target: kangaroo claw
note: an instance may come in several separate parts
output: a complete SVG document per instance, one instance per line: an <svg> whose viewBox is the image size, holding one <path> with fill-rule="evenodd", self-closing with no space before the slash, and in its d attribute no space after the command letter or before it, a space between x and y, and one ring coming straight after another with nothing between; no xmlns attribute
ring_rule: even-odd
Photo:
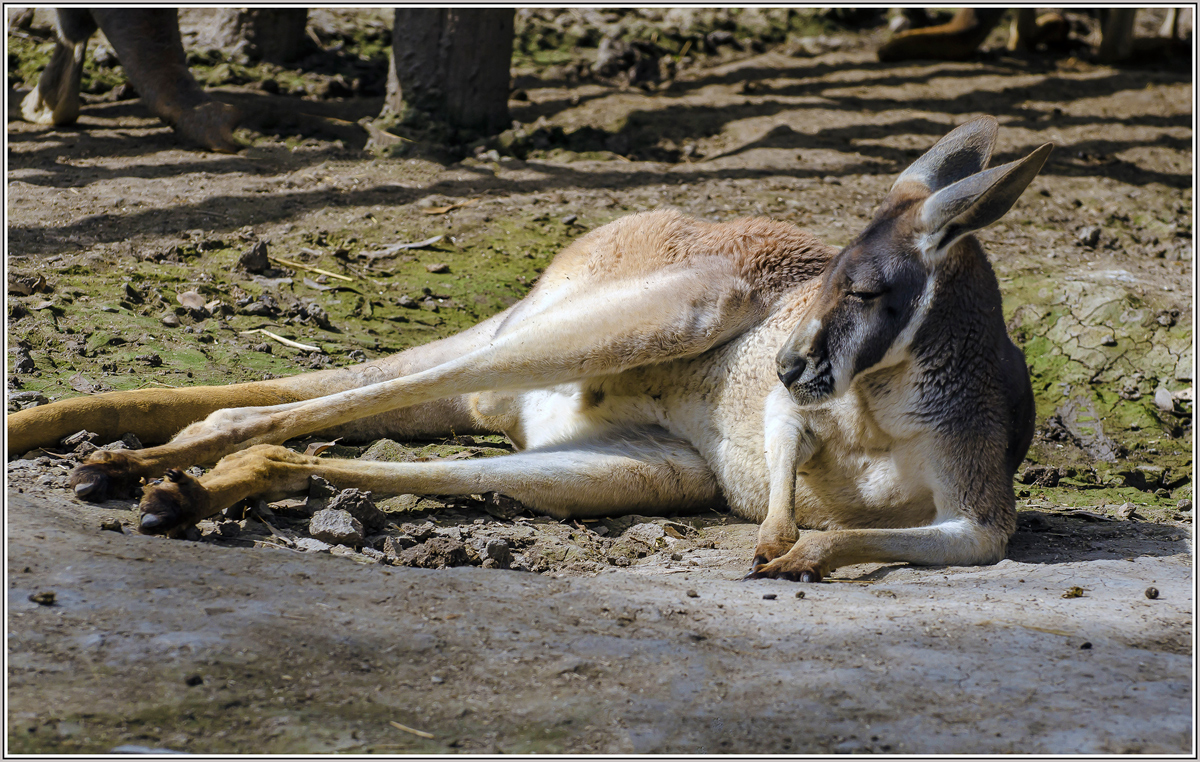
<svg viewBox="0 0 1200 762"><path fill-rule="evenodd" d="M69 484L78 498L93 502L102 502L112 497L131 497L141 479L128 473L115 464L101 462L81 464L72 471Z"/></svg>

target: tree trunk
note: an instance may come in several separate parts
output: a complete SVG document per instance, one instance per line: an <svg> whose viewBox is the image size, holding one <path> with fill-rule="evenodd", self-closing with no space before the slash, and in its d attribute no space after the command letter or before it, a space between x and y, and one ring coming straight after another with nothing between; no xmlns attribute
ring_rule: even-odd
<svg viewBox="0 0 1200 762"><path fill-rule="evenodd" d="M408 117L414 111L424 112L454 128L490 133L499 132L509 126L508 100L514 27L514 10L510 8L415 8L401 7L396 9L393 36L393 54L385 111Z"/></svg>

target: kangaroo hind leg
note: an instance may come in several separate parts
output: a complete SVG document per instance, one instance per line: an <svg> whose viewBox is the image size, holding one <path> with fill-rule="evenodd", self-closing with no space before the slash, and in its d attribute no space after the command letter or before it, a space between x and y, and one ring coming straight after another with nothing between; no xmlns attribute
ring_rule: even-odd
<svg viewBox="0 0 1200 762"><path fill-rule="evenodd" d="M178 470L168 471L167 480L148 486L142 504L141 531L157 534L204 519L250 496L272 499L306 490L311 476L318 475L343 488L355 487L380 495L405 494L465 495L493 491L512 497L535 510L559 519L609 516L638 511L669 512L718 506L723 498L709 466L691 446L653 425L568 443L490 458L401 463L317 458L272 445L259 445L227 456L210 472L197 480Z"/></svg>

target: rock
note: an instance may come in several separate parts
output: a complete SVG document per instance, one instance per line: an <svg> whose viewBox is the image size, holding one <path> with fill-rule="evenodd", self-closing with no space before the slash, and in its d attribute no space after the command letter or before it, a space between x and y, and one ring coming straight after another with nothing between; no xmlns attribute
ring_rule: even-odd
<svg viewBox="0 0 1200 762"><path fill-rule="evenodd" d="M1156 391L1154 397L1155 405L1164 412L1173 412L1174 408L1174 401L1170 391L1163 387L1159 387Z"/></svg>
<svg viewBox="0 0 1200 762"><path fill-rule="evenodd" d="M308 506L310 515L326 507L329 500L339 494L340 490L321 477L314 475L310 476L309 485Z"/></svg>
<svg viewBox="0 0 1200 762"><path fill-rule="evenodd" d="M332 547L330 544L314 538L313 537L295 539L295 545L296 549L306 552L314 553L325 552L329 552Z"/></svg>
<svg viewBox="0 0 1200 762"><path fill-rule="evenodd" d="M658 548L665 545L665 531L662 526L654 523L642 523L629 528L624 534L625 537L631 538L645 544L652 548Z"/></svg>
<svg viewBox="0 0 1200 762"><path fill-rule="evenodd" d="M434 274L442 274L451 272L448 264L444 263L432 263L425 266L425 267L428 272Z"/></svg>
<svg viewBox="0 0 1200 762"><path fill-rule="evenodd" d="M347 512L361 523L365 530L373 532L383 527L387 522L387 516L375 506L370 493L351 488L342 491L328 502L326 510L342 510Z"/></svg>
<svg viewBox="0 0 1200 762"><path fill-rule="evenodd" d="M1125 503L1117 509L1117 515L1124 520L1131 520L1137 517L1135 504Z"/></svg>
<svg viewBox="0 0 1200 762"><path fill-rule="evenodd" d="M93 442L99 435L85 430L82 430L64 438L59 442L64 449L72 450L85 442Z"/></svg>
<svg viewBox="0 0 1200 762"><path fill-rule="evenodd" d="M263 241L259 241L249 250L241 255L238 262L240 267L251 273L263 273L269 266L267 242Z"/></svg>
<svg viewBox="0 0 1200 762"><path fill-rule="evenodd" d="M10 393L8 397L8 411L13 412L34 407L41 405L48 404L49 400L42 391L32 390L30 391L22 391Z"/></svg>
<svg viewBox="0 0 1200 762"><path fill-rule="evenodd" d="M314 538L332 544L360 545L363 539L363 525L347 511L339 510L323 509L315 513L309 523L309 534Z"/></svg>
<svg viewBox="0 0 1200 762"><path fill-rule="evenodd" d="M1177 510L1184 512L1191 511L1193 506L1192 505L1192 501L1187 499L1182 499L1177 504Z"/></svg>
<svg viewBox="0 0 1200 762"><path fill-rule="evenodd" d="M345 557L360 563L377 563L381 559L361 553L348 546L339 544L331 548L330 553L335 556Z"/></svg>
<svg viewBox="0 0 1200 762"><path fill-rule="evenodd" d="M1099 242L1101 234L1101 229L1096 226L1086 226L1078 231L1077 236L1077 240L1080 244L1093 249Z"/></svg>
<svg viewBox="0 0 1200 762"><path fill-rule="evenodd" d="M434 537L426 542L403 551L398 557L396 563L400 565L434 569L449 567L470 565L470 560L465 544L459 540L446 537Z"/></svg>
<svg viewBox="0 0 1200 762"><path fill-rule="evenodd" d="M24 347L18 347L10 352L14 355L15 361L13 365L14 370L19 373L29 373L36 369L36 365L28 349Z"/></svg>
<svg viewBox="0 0 1200 762"><path fill-rule="evenodd" d="M497 538L488 541L483 554L485 557L484 565L490 568L492 564L496 567L505 569L510 567L513 561L513 557L508 544L506 540Z"/></svg>
<svg viewBox="0 0 1200 762"><path fill-rule="evenodd" d="M405 535L412 538L416 542L423 542L433 535L436 527L430 522L426 522L421 524L411 523L405 523L400 527L400 531Z"/></svg>
<svg viewBox="0 0 1200 762"><path fill-rule="evenodd" d="M384 553L369 546L364 546L361 551L361 554L377 561L382 561L386 558Z"/></svg>
<svg viewBox="0 0 1200 762"><path fill-rule="evenodd" d="M1042 466L1028 466L1021 476L1021 482L1024 484L1030 484L1043 487L1052 488L1058 484L1060 477L1058 470L1054 467Z"/></svg>
<svg viewBox="0 0 1200 762"><path fill-rule="evenodd" d="M173 328L178 327L182 324L176 315L169 313L162 318L161 321L164 326Z"/></svg>
<svg viewBox="0 0 1200 762"><path fill-rule="evenodd" d="M578 216L574 214L571 214L566 216L561 219L561 223L564 225L570 225L574 224L578 220Z"/></svg>
<svg viewBox="0 0 1200 762"><path fill-rule="evenodd" d="M416 309L420 307L419 303L410 296L408 295L403 295L396 299L396 304L403 308Z"/></svg>

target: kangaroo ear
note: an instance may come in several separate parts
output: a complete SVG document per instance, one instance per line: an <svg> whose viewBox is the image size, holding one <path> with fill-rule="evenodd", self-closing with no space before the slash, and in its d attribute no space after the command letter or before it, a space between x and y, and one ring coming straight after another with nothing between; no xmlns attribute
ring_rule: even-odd
<svg viewBox="0 0 1200 762"><path fill-rule="evenodd" d="M920 215L920 227L926 236L923 254L927 260L937 258L961 237L996 222L1008 211L1044 165L1054 145L1046 143L1023 159L992 168L956 182L938 191L925 200Z"/></svg>
<svg viewBox="0 0 1200 762"><path fill-rule="evenodd" d="M988 164L995 141L998 125L996 119L990 116L983 116L959 126L948 134L900 174L892 188L904 182L919 182L931 191L937 191L953 183L980 172Z"/></svg>

